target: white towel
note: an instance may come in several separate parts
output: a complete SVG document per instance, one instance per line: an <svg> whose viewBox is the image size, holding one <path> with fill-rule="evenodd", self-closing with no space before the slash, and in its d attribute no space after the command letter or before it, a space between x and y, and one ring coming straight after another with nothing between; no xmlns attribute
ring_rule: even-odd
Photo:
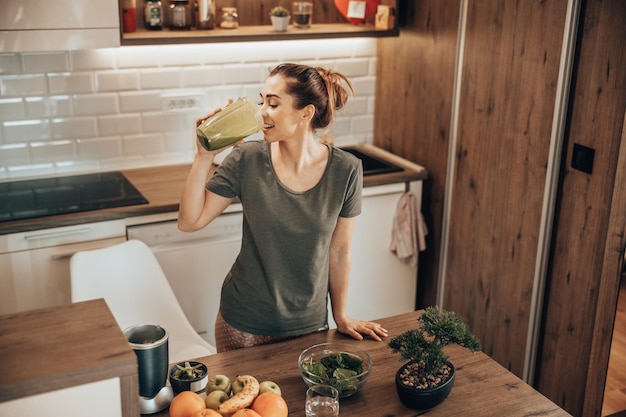
<svg viewBox="0 0 626 417"><path fill-rule="evenodd" d="M399 259L414 266L417 266L418 256L419 252L426 249L425 235L429 234L419 207L417 197L409 191L404 193L398 202L392 225L392 229L390 249Z"/></svg>

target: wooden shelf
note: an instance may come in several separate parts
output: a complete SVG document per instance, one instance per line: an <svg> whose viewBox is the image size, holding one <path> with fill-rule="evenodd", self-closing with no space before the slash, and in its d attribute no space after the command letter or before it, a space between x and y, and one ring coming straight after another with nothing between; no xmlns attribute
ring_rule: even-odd
<svg viewBox="0 0 626 417"><path fill-rule="evenodd" d="M276 32L271 25L249 26L241 26L237 29L226 29L216 28L212 30L172 30L164 29L160 31L151 31L139 29L135 32L122 34L121 46L135 45L179 44L186 43L212 43L235 42L319 39L361 37L392 37L400 35L397 28L389 30L376 29L373 25L355 25L348 23L332 23L330 24L313 24L309 29L298 29L290 25L286 32Z"/></svg>

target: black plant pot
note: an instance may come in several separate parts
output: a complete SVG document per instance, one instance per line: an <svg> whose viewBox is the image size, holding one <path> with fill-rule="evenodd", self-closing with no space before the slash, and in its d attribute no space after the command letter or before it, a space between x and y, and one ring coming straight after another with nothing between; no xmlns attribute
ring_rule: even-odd
<svg viewBox="0 0 626 417"><path fill-rule="evenodd" d="M403 384L400 376L403 370L410 362L408 362L400 368L396 374L395 382L398 395L402 403L409 408L419 410L424 410L432 408L440 404L447 398L451 391L454 383L455 375L455 367L450 363L448 363L451 369L451 374L449 379L441 385L433 388L423 389L414 388Z"/></svg>

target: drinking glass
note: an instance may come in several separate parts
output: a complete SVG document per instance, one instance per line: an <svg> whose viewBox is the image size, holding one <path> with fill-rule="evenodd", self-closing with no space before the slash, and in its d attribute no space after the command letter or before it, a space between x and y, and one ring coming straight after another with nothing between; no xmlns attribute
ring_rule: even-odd
<svg viewBox="0 0 626 417"><path fill-rule="evenodd" d="M312 14L312 2L304 1L300 2L293 2L292 11L294 19L294 27L299 28L308 28L311 26Z"/></svg>
<svg viewBox="0 0 626 417"><path fill-rule="evenodd" d="M264 125L263 118L260 111L259 105L246 97L242 97L233 103L227 106L221 111L212 116L202 123L196 130L197 137L203 147L210 151L222 148L230 145L261 130Z"/></svg>
<svg viewBox="0 0 626 417"><path fill-rule="evenodd" d="M311 386L306 393L305 407L306 417L339 417L339 394L337 389L329 385L320 384Z"/></svg>

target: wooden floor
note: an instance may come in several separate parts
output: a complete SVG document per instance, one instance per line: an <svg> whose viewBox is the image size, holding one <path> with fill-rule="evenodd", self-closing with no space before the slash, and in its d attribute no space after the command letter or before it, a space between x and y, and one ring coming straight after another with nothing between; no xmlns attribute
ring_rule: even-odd
<svg viewBox="0 0 626 417"><path fill-rule="evenodd" d="M605 389L605 394L602 411L602 417L609 416L619 417L626 416L626 278L624 275L621 281L620 292L609 361L609 367Z"/></svg>

